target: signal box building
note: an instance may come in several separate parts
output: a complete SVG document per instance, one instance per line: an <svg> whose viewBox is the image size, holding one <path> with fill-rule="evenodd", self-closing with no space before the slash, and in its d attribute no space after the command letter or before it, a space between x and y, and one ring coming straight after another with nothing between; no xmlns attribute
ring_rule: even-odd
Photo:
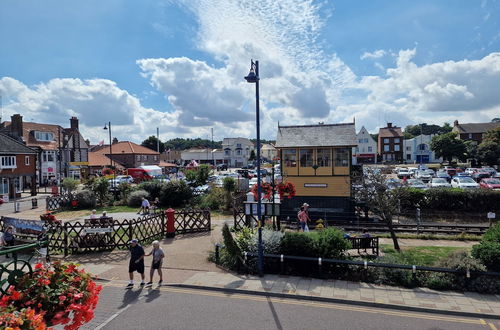
<svg viewBox="0 0 500 330"><path fill-rule="evenodd" d="M296 196L290 199L281 200L280 214L284 217L290 216L294 220L300 207L304 202L310 204L309 213L313 221L319 218L327 220L349 217L353 215L353 209L351 185L351 172L352 148L357 145L356 131L354 122L344 124L327 124L296 126L279 126L277 136L276 147L279 151L283 181L292 182L296 188Z"/></svg>

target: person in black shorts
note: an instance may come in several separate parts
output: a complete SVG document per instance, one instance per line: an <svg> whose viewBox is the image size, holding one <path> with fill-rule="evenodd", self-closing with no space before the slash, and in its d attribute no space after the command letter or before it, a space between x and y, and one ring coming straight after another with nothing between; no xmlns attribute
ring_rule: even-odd
<svg viewBox="0 0 500 330"><path fill-rule="evenodd" d="M161 285L163 281L163 276L161 266L162 268L163 260L165 255L163 250L160 246L159 241L155 240L153 243L153 247L152 251L148 254L145 256L149 256L151 255L153 256L151 268L150 273L150 280L147 284L147 286L151 286L153 282L153 276L156 269L158 273L160 278L158 284L159 285Z"/></svg>
<svg viewBox="0 0 500 330"><path fill-rule="evenodd" d="M141 281L140 285L143 286L145 285L144 263L144 259L145 253L143 248L138 243L138 239L133 239L129 242L130 244L130 250L131 256L129 264L129 275L130 281L126 288L133 288L133 283L134 271L137 271L141 276Z"/></svg>

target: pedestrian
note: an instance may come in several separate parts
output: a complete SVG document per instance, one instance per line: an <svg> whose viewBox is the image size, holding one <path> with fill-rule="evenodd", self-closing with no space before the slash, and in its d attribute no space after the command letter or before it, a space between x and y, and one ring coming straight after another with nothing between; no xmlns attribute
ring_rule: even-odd
<svg viewBox="0 0 500 330"><path fill-rule="evenodd" d="M363 228L362 233L362 237L365 238L370 238L371 236L368 232L367 228Z"/></svg>
<svg viewBox="0 0 500 330"><path fill-rule="evenodd" d="M39 249L38 250L40 254L40 256L44 259L46 263L50 263L50 258L48 254L48 250L47 245L49 239L46 228L44 227L43 227L40 233L37 237L37 242L41 245Z"/></svg>
<svg viewBox="0 0 500 330"><path fill-rule="evenodd" d="M304 206L301 206L300 210L298 213L298 217L300 225L300 231L303 232L308 232L309 230L308 226L307 225L308 217L306 212Z"/></svg>
<svg viewBox="0 0 500 330"><path fill-rule="evenodd" d="M160 246L159 241L155 240L152 244L153 244L153 248L150 253L145 256L153 256L151 268L150 273L150 279L147 285L152 285L153 281L153 279L154 271L157 270L160 278L158 284L159 285L161 285L163 281L162 271L161 266L162 268L163 259L165 255L163 250Z"/></svg>
<svg viewBox="0 0 500 330"><path fill-rule="evenodd" d="M3 236L4 245L8 248L15 245L14 228L13 226L8 226ZM6 254L6 258L9 258L9 256L10 255Z"/></svg>
<svg viewBox="0 0 500 330"><path fill-rule="evenodd" d="M144 250L141 245L139 245L137 239L133 239L129 242L130 246L129 250L131 255L129 265L129 277L130 281L126 288L132 288L134 284L134 271L137 271L141 276L141 281L140 285L141 287L145 285L144 264L144 257L145 255Z"/></svg>
<svg viewBox="0 0 500 330"><path fill-rule="evenodd" d="M90 219L97 219L98 217L96 213L97 212L96 209L93 209L91 215L90 214Z"/></svg>
<svg viewBox="0 0 500 330"><path fill-rule="evenodd" d="M153 211L153 213L156 213L158 209L159 211L160 201L158 197L156 197L154 201L151 204L151 208Z"/></svg>
<svg viewBox="0 0 500 330"><path fill-rule="evenodd" d="M136 214L147 214L149 213L150 205L149 201L144 197L142 197L141 207L138 213Z"/></svg>
<svg viewBox="0 0 500 330"><path fill-rule="evenodd" d="M307 219L305 231L308 232L309 232L309 228L307 224L307 222L311 222L311 220L309 216L309 204L307 203L303 203L304 211L306 215Z"/></svg>

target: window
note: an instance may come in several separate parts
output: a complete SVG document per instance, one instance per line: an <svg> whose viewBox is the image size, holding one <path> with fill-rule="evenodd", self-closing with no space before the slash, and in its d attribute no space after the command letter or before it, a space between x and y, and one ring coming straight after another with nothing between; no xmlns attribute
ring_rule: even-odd
<svg viewBox="0 0 500 330"><path fill-rule="evenodd" d="M242 146L241 143L238 143L236 146L236 148L240 148L241 150Z"/></svg>
<svg viewBox="0 0 500 330"><path fill-rule="evenodd" d="M359 153L359 147L356 147L355 150L356 153Z"/></svg>
<svg viewBox="0 0 500 330"><path fill-rule="evenodd" d="M368 152L373 152L373 147L372 146L368 146Z"/></svg>
<svg viewBox="0 0 500 330"><path fill-rule="evenodd" d="M418 147L418 150L423 151L425 151L427 148L428 147L424 144L420 144Z"/></svg>
<svg viewBox="0 0 500 330"><path fill-rule="evenodd" d="M398 144L394 145L394 151L400 151L400 145L396 145Z"/></svg>
<svg viewBox="0 0 500 330"><path fill-rule="evenodd" d="M358 139L359 144L360 143L363 143L363 139Z"/></svg>
<svg viewBox="0 0 500 330"><path fill-rule="evenodd" d="M158 156L155 155L154 158L155 162L156 161L158 160Z"/></svg>
<svg viewBox="0 0 500 330"><path fill-rule="evenodd" d="M406 149L406 151L411 151L411 146L407 146Z"/></svg>
<svg viewBox="0 0 500 330"><path fill-rule="evenodd" d="M296 167L297 165L297 158L296 149L285 149L283 152L284 162L286 167Z"/></svg>
<svg viewBox="0 0 500 330"><path fill-rule="evenodd" d="M142 160L147 160L147 155L142 155Z"/></svg>
<svg viewBox="0 0 500 330"><path fill-rule="evenodd" d="M38 141L52 141L54 140L54 136L53 133L49 132L43 132L35 131L35 139Z"/></svg>
<svg viewBox="0 0 500 330"><path fill-rule="evenodd" d="M0 168L6 169L9 168L11 169L16 168L16 157L14 156L3 156L1 157L0 158Z"/></svg>
<svg viewBox="0 0 500 330"><path fill-rule="evenodd" d="M42 161L45 162L51 162L55 161L56 157L56 152L54 151L44 151L42 154Z"/></svg>
<svg viewBox="0 0 500 330"><path fill-rule="evenodd" d="M400 139L399 138L395 138L394 141L394 143L400 143Z"/></svg>
<svg viewBox="0 0 500 330"><path fill-rule="evenodd" d="M136 155L136 161L140 161L141 160L141 156L140 155Z"/></svg>
<svg viewBox="0 0 500 330"><path fill-rule="evenodd" d="M240 156L242 154L241 149L237 149L236 151L236 155Z"/></svg>
<svg viewBox="0 0 500 330"><path fill-rule="evenodd" d="M406 159L409 160L411 160L411 154L407 154L407 155Z"/></svg>
<svg viewBox="0 0 500 330"><path fill-rule="evenodd" d="M472 139L472 133L469 133L469 139Z"/></svg>
<svg viewBox="0 0 500 330"><path fill-rule="evenodd" d="M388 138L384 138L384 143L389 143L389 139Z"/></svg>
<svg viewBox="0 0 500 330"><path fill-rule="evenodd" d="M345 167L349 166L349 149L347 148L337 148L339 149L335 149L335 164L333 164L337 167Z"/></svg>
<svg viewBox="0 0 500 330"><path fill-rule="evenodd" d="M331 167L331 149L317 149L317 165L321 167Z"/></svg>
<svg viewBox="0 0 500 330"><path fill-rule="evenodd" d="M224 154L226 156L230 156L230 154L231 150L229 149L225 149Z"/></svg>
<svg viewBox="0 0 500 330"><path fill-rule="evenodd" d="M389 147L391 146L388 145L384 145L384 152L388 152L389 151Z"/></svg>
<svg viewBox="0 0 500 330"><path fill-rule="evenodd" d="M303 167L312 167L313 165L313 149L300 149L300 166Z"/></svg>
<svg viewBox="0 0 500 330"><path fill-rule="evenodd" d="M30 156L25 156L25 165L28 166L30 165Z"/></svg>

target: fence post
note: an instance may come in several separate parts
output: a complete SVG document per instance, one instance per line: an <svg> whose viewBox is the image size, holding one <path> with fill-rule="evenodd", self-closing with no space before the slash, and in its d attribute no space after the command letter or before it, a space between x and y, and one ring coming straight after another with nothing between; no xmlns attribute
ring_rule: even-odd
<svg viewBox="0 0 500 330"><path fill-rule="evenodd" d="M63 230L64 248L64 255L65 257L68 256L68 233L67 228L68 224L66 221L63 225Z"/></svg>
<svg viewBox="0 0 500 330"><path fill-rule="evenodd" d="M164 237L165 237L165 213L160 211L161 223L161 236Z"/></svg>
<svg viewBox="0 0 500 330"><path fill-rule="evenodd" d="M133 224L135 223L133 219L132 220L128 220L127 222L129 226L128 229L128 234L129 236L128 241L129 241L133 239L134 239L134 231Z"/></svg>
<svg viewBox="0 0 500 330"><path fill-rule="evenodd" d="M165 213L167 218L166 229L166 237L174 237L175 235L175 210L171 208L170 208L165 211Z"/></svg>
<svg viewBox="0 0 500 330"><path fill-rule="evenodd" d="M416 210L416 214L417 230L417 235L421 234L420 233L421 216L421 212L420 208L417 208Z"/></svg>
<svg viewBox="0 0 500 330"><path fill-rule="evenodd" d="M203 211L206 216L207 216L208 222L208 226L207 230L210 231L211 231L211 214L209 210L205 210Z"/></svg>

